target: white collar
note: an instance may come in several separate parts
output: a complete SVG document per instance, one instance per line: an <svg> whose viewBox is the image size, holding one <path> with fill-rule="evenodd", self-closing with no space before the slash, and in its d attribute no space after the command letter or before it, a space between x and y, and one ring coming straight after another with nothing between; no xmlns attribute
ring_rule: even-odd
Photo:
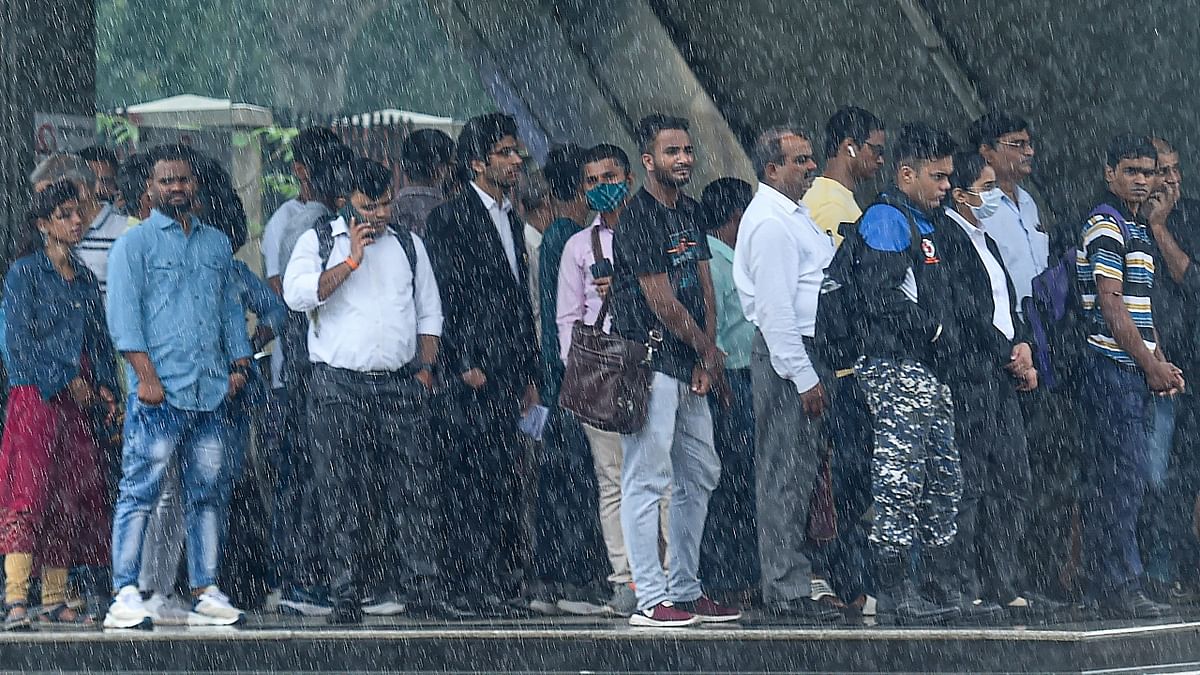
<svg viewBox="0 0 1200 675"><path fill-rule="evenodd" d="M342 234L349 235L348 226L343 216L338 215L335 220L331 221L331 226L332 236L335 237Z"/></svg>
<svg viewBox="0 0 1200 675"><path fill-rule="evenodd" d="M954 209L949 207L945 207L944 211L950 218L960 225L960 226L968 235L981 237L985 235L986 231L982 228L972 224L963 216Z"/></svg>
<svg viewBox="0 0 1200 675"><path fill-rule="evenodd" d="M490 211L497 206L497 202L494 198L481 188L473 181L469 182L481 199L485 208ZM512 202L506 197L499 207L502 212L509 213L512 208Z"/></svg>
<svg viewBox="0 0 1200 675"><path fill-rule="evenodd" d="M790 213L799 212L808 217L809 212L806 206L799 202L792 200L778 190L767 184L760 181L758 187L759 192L785 210Z"/></svg>

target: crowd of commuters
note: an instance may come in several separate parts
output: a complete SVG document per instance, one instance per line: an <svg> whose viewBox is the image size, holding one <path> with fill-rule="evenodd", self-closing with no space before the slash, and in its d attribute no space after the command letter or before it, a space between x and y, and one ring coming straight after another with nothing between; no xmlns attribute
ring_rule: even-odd
<svg viewBox="0 0 1200 675"><path fill-rule="evenodd" d="M1193 457L1198 412L1184 376L1197 361L1198 209L1181 194L1180 156L1165 138L1116 136L1098 168L1094 209L1050 227L1025 185L1034 169L1034 130L1019 116L993 111L971 124L966 145L923 123L890 130L869 110L839 108L818 138L787 124L763 130L750 147L757 186L729 176L688 194L697 155L686 119L655 113L636 125L637 164L616 144L554 146L534 169L512 118L497 112L469 119L456 140L431 129L411 133L402 147L402 174L350 152L329 129L305 128L291 143L299 196L280 205L262 232L263 278L234 256L248 240L246 214L228 176L215 161L185 146L165 145L121 160L103 148L45 159L30 176L34 194L3 289L4 361L9 387L0 464L0 535L8 631L46 623L132 627L241 624L253 595L221 568L246 535L229 525L251 447L270 484L254 515L267 538L257 561L264 609L357 624L365 614L451 620L563 613L627 618L633 626L672 627L743 619L816 625L875 615L883 623L994 623L1082 612L1155 619L1200 594L1200 511ZM577 326L598 327L649 348L645 423L625 435L584 423L558 402ZM876 180L887 186L866 201L862 189Z"/></svg>

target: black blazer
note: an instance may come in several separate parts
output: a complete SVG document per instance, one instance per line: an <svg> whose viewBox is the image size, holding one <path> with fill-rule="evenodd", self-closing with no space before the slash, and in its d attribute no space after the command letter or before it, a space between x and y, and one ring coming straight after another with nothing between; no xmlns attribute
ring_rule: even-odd
<svg viewBox="0 0 1200 675"><path fill-rule="evenodd" d="M427 218L424 239L440 290L444 319L440 353L446 381L472 368L482 369L489 381L489 390L494 386L510 392L522 392L529 383L538 384L540 361L528 285L528 263L521 220L512 212L509 219L518 265L518 278L514 278L495 225L475 190L469 184L453 199L435 208Z"/></svg>
<svg viewBox="0 0 1200 675"><path fill-rule="evenodd" d="M955 308L960 332L959 336L961 356L951 375L952 379L961 382L979 382L988 377L995 377L1010 360L1011 350L1017 343L1029 341L1027 327L1017 313L1017 299L1013 284L997 245L989 234L984 233L988 249L1004 271L1009 299L1008 310L1013 321L1015 331L1013 339L1009 339L993 325L994 304L990 277L969 236L957 222L943 212L941 227L945 228L953 247L948 255L953 269Z"/></svg>

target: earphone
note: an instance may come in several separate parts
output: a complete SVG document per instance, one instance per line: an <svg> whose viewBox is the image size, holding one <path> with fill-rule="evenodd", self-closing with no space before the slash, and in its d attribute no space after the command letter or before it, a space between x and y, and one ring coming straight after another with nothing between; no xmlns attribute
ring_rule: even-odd
<svg viewBox="0 0 1200 675"><path fill-rule="evenodd" d="M854 147L855 146L849 145L851 146L847 146L847 147L849 154L852 158L856 158L856 151Z"/></svg>

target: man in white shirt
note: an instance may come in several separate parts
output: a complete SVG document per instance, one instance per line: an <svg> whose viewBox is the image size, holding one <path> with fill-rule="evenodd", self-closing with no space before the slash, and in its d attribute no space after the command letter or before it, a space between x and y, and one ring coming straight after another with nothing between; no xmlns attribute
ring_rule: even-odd
<svg viewBox="0 0 1200 675"><path fill-rule="evenodd" d="M810 186L816 168L811 141L794 128L778 127L762 132L754 147L753 160L760 183L757 192L743 216L734 255L733 276L746 318L758 328L753 342L751 364L755 411L757 450L756 463L759 541L764 604L773 615L804 621L831 622L841 617L835 609L811 599L812 566L805 546L811 494L827 438L822 419L829 398L809 351L814 330L818 295L825 270L834 255L834 244L812 219L807 208L798 202Z"/></svg>
<svg viewBox="0 0 1200 675"><path fill-rule="evenodd" d="M352 165L350 204L356 216L308 231L299 239L284 277L284 297L291 309L309 313L308 348L313 371L310 393L310 428L326 568L334 601L332 623L357 623L363 618L356 579L375 575L357 573L361 556L373 553L386 563L397 558L396 568L381 570L386 588L373 589L378 601L365 609L385 615L401 611L399 593L408 593L408 601L428 607L435 605L440 547L437 469L427 411L443 318L437 283L422 240L406 230L389 228L392 171L377 163L360 158Z"/></svg>
<svg viewBox="0 0 1200 675"><path fill-rule="evenodd" d="M1049 238L1041 223L1037 205L1029 193L1019 185L1033 173L1032 161L1035 153L1029 124L1022 118L1002 112L992 112L973 122L969 132L969 146L976 148L996 173L997 183L1003 194L1000 208L993 214L982 220L984 228L996 243L1015 287L1017 307L1020 313L1022 300L1031 295L1032 279L1047 268L1049 253Z"/></svg>

